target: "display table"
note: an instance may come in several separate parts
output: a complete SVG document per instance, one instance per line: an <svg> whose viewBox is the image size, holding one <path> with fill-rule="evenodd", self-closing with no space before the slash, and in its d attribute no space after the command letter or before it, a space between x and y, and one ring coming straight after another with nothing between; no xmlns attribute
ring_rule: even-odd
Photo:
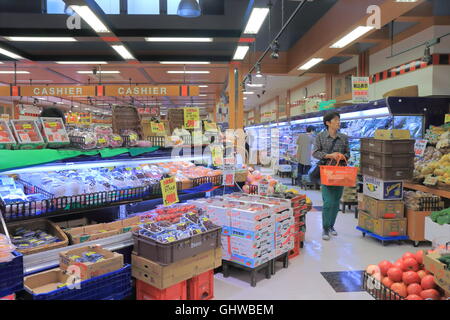
<svg viewBox="0 0 450 320"><path fill-rule="evenodd" d="M420 191L432 194L448 199L450 199L450 191L445 190L431 187L429 187L422 185L405 182L403 187L409 189L413 190Z"/></svg>

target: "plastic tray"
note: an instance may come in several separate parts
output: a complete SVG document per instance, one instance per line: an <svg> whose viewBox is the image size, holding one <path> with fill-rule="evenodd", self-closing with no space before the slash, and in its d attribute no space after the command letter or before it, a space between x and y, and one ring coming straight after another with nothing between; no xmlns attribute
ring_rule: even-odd
<svg viewBox="0 0 450 320"><path fill-rule="evenodd" d="M16 257L12 261L3 263L0 263L0 297L4 297L12 294L23 289L23 255L15 250L12 254Z"/></svg>
<svg viewBox="0 0 450 320"><path fill-rule="evenodd" d="M377 300L405 300L405 298L401 296L397 293L385 286L379 281L370 275L366 272L364 272L362 278L362 286L364 290L365 290L373 297Z"/></svg>
<svg viewBox="0 0 450 320"><path fill-rule="evenodd" d="M139 256L152 261L163 265L167 265L201 253L221 246L221 234L222 228L218 226L218 228L181 240L166 244L160 243L155 240L139 234L138 232L133 232L134 246L134 252Z"/></svg>
<svg viewBox="0 0 450 320"><path fill-rule="evenodd" d="M388 155L380 153L366 152L361 152L361 158L360 162L361 166L368 164L373 165L380 167L385 167L406 168L414 168L414 160L415 154L396 154Z"/></svg>
<svg viewBox="0 0 450 320"><path fill-rule="evenodd" d="M223 175L215 175L217 176L212 176L200 177L192 179L193 188L203 184L208 183L212 183L212 184L217 186L222 185L223 181Z"/></svg>
<svg viewBox="0 0 450 320"><path fill-rule="evenodd" d="M413 177L413 168L396 168L380 167L367 164L361 165L361 170L362 174L374 177L380 179L385 180L411 180Z"/></svg>
<svg viewBox="0 0 450 320"><path fill-rule="evenodd" d="M80 284L81 288L77 289L61 288L51 292L38 294L34 294L30 292L34 300L118 300L131 295L132 284L131 273L131 266L129 264L120 269L104 275L83 281Z"/></svg>
<svg viewBox="0 0 450 320"><path fill-rule="evenodd" d="M379 140L371 138L361 138L361 152L371 152L387 154L407 154L414 153L414 148L415 140L409 139L411 140Z"/></svg>

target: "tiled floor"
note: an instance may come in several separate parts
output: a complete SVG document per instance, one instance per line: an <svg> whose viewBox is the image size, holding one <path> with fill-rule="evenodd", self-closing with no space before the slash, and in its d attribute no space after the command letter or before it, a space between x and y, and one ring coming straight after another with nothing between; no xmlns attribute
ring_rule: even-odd
<svg viewBox="0 0 450 320"><path fill-rule="evenodd" d="M417 251L411 243L389 243L384 247L377 240L370 238L363 238L361 232L356 230L357 221L353 213L339 214L336 226L339 236L333 238L329 241L322 241L321 236L321 212L313 211L307 214L307 223L306 240L299 256L291 260L289 268L283 269L279 266L276 274L270 279L265 279L264 274L259 275L259 280L256 287L252 288L249 283L248 274L238 270L232 270L230 277L225 279L221 273L216 274L215 283L215 298L227 300L242 300L255 299L259 300L278 299L289 300L294 299L369 300L373 299L367 292L336 292L333 286L339 291L349 291L345 288L358 291L355 287L355 272L363 270L370 264L375 264L384 259L394 261L407 251ZM306 191L307 195L312 199L314 206L322 206L320 191ZM347 273L346 278L342 273L338 276L331 274L321 274L328 272L339 272L342 271L353 271L353 273ZM330 280L331 284L326 280L325 276ZM352 282L346 285L348 281Z"/></svg>

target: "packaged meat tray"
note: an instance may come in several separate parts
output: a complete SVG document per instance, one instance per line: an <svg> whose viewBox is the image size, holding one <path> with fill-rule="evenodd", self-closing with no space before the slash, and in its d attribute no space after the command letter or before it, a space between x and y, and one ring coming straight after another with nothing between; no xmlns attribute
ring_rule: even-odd
<svg viewBox="0 0 450 320"><path fill-rule="evenodd" d="M45 143L35 121L31 120L11 120L12 127L18 143L19 144L18 149L41 149L45 147Z"/></svg>
<svg viewBox="0 0 450 320"><path fill-rule="evenodd" d="M66 130L63 120L59 118L46 118L44 117L40 119L43 129L44 137L46 141L50 147L62 145L70 143L69 137Z"/></svg>
<svg viewBox="0 0 450 320"><path fill-rule="evenodd" d="M11 146L16 144L16 141L9 127L7 122L4 120L0 120L0 149L9 149Z"/></svg>

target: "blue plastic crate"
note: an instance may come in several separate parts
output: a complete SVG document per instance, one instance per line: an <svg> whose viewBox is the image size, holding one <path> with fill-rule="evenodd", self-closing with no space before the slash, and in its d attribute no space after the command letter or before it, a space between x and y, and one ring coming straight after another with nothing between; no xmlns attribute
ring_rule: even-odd
<svg viewBox="0 0 450 320"><path fill-rule="evenodd" d="M23 255L16 251L12 253L15 257L11 262L0 263L0 297L7 296L23 289L23 276L24 278L23 269Z"/></svg>
<svg viewBox="0 0 450 320"><path fill-rule="evenodd" d="M131 265L128 264L116 271L97 277L80 282L81 289L77 289L61 288L51 292L39 294L32 294L33 300L119 300L131 294L132 287L131 270Z"/></svg>

